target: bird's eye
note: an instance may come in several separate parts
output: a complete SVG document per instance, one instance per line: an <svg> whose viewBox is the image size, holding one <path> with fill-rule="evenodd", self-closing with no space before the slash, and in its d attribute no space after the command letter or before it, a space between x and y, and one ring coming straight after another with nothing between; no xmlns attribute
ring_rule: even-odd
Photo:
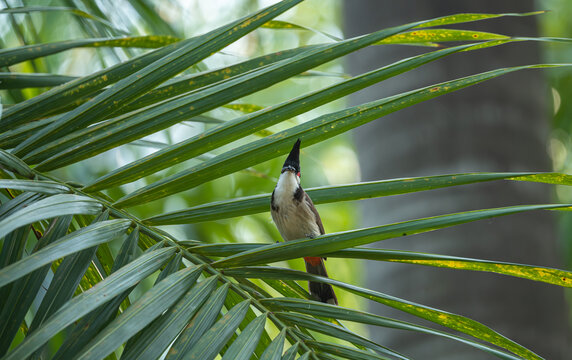
<svg viewBox="0 0 572 360"><path fill-rule="evenodd" d="M299 172L297 172L297 176L300 177L301 177L301 173Z"/></svg>

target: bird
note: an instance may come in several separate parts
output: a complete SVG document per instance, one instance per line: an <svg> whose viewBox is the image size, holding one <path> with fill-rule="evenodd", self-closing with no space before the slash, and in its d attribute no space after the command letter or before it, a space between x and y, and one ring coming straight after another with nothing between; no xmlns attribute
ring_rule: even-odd
<svg viewBox="0 0 572 360"><path fill-rule="evenodd" d="M303 189L300 182L301 177L299 156L301 140L297 140L284 163L277 183L271 197L271 216L282 238L286 241L307 238L313 238L325 234L324 228L319 214L309 196ZM332 286L328 284L309 281L309 294L316 300L330 304L337 305L338 301ZM323 257L304 257L306 271L311 274L328 277Z"/></svg>

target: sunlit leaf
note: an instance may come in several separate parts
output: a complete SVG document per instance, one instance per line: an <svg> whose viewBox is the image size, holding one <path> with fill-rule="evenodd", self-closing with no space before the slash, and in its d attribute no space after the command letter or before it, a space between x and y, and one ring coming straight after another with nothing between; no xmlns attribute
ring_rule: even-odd
<svg viewBox="0 0 572 360"><path fill-rule="evenodd" d="M431 29L429 30L418 30L407 32L393 36L376 43L376 45L389 44L415 44L431 46L436 42L463 41L496 40L502 40L509 39L510 37L503 35L492 33L475 31L448 29Z"/></svg>

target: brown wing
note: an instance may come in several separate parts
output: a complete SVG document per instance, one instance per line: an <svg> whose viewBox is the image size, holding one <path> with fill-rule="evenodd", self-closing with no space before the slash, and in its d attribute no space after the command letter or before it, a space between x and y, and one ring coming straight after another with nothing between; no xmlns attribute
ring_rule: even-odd
<svg viewBox="0 0 572 360"><path fill-rule="evenodd" d="M325 234L325 232L320 216L311 199L308 195L308 194L304 192L305 196L305 200L308 204L310 208L314 214L316 219L316 222L319 228L321 236Z"/></svg>

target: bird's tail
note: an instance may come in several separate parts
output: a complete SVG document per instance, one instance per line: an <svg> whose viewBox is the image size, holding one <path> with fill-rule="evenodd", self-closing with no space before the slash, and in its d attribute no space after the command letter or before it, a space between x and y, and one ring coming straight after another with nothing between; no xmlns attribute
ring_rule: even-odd
<svg viewBox="0 0 572 360"><path fill-rule="evenodd" d="M338 303L336 296L331 285L323 283L309 281L309 290L310 294L318 300L322 302L337 305ZM323 258L319 257L304 257L307 273L313 274L321 276L328 277Z"/></svg>

